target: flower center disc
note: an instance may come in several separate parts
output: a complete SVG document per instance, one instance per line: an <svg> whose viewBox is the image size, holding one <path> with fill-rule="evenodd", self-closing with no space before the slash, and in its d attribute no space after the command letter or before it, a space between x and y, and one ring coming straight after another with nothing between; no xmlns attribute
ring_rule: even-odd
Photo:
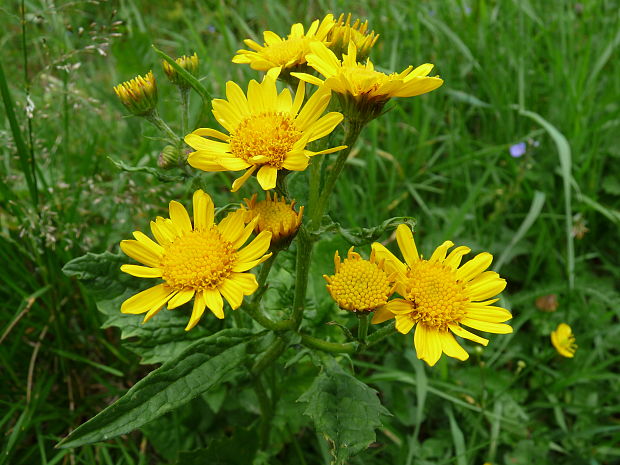
<svg viewBox="0 0 620 465"><path fill-rule="evenodd" d="M457 281L455 272L443 264L424 260L420 260L412 266L407 275L409 279L406 286L406 298L414 303L415 310L410 314L415 323L421 322L439 329L447 329L448 324L458 322L465 314L465 307L469 300L463 283Z"/></svg>
<svg viewBox="0 0 620 465"><path fill-rule="evenodd" d="M269 164L279 169L286 155L293 147L295 143L301 138L302 134L295 126L293 118L288 114L273 112L266 112L259 114L253 115L244 120L231 135L230 142L231 151L235 156L253 164ZM260 156L268 159L256 163L251 160L254 156Z"/></svg>
<svg viewBox="0 0 620 465"><path fill-rule="evenodd" d="M213 227L204 231L193 231L175 239L165 250L161 261L162 277L170 286L178 290L186 288L197 290L213 289L231 274L237 255L232 244L224 239L216 228Z"/></svg>
<svg viewBox="0 0 620 465"><path fill-rule="evenodd" d="M338 303L340 307L349 310L370 310L378 307L386 303L391 287L387 274L378 267L376 263L372 263L366 260L346 258L340 266L339 270L331 279L331 293L333 297Z"/></svg>
<svg viewBox="0 0 620 465"><path fill-rule="evenodd" d="M271 202L264 201L257 203L253 209L255 213L260 215L258 222L258 226L260 230L279 231L280 225L286 226L291 224L297 217L296 213L291 209L290 205L280 202Z"/></svg>

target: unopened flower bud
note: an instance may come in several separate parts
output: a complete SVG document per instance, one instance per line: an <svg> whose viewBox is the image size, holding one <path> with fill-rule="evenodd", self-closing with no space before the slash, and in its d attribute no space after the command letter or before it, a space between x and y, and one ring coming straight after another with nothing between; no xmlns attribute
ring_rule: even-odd
<svg viewBox="0 0 620 465"><path fill-rule="evenodd" d="M140 75L128 81L122 83L114 87L114 90L121 102L133 115L140 116L145 116L153 112L156 107L158 97L156 83L153 73L150 71L144 77Z"/></svg>
<svg viewBox="0 0 620 465"><path fill-rule="evenodd" d="M180 153L176 147L172 145L167 145L161 152L158 158L158 167L165 169L169 169L173 167L178 164Z"/></svg>
<svg viewBox="0 0 620 465"><path fill-rule="evenodd" d="M357 47L357 60L361 62L368 57L370 50L374 45L379 37L374 31L368 32L368 21L362 22L358 19L351 25L351 12L346 17L342 13L328 35L329 47L339 59L348 50L349 42L351 42Z"/></svg>
<svg viewBox="0 0 620 465"><path fill-rule="evenodd" d="M174 61L182 68L190 73L191 75L196 76L198 71L199 58L195 52L192 56L182 56ZM167 61L163 61L162 63L165 74L172 83L182 88L188 89L190 85Z"/></svg>

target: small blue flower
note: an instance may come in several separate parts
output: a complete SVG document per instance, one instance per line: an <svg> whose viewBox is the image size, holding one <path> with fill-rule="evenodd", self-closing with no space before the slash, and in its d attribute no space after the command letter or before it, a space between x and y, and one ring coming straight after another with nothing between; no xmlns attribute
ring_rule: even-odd
<svg viewBox="0 0 620 465"><path fill-rule="evenodd" d="M509 151L511 156L515 158L518 158L522 156L526 153L526 144L525 142L521 142L510 146Z"/></svg>

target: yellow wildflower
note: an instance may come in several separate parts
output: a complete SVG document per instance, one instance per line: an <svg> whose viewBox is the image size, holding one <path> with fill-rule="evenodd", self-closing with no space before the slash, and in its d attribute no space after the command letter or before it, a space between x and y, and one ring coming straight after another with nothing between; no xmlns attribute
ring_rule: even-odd
<svg viewBox="0 0 620 465"><path fill-rule="evenodd" d="M351 13L349 13L345 19L342 13L328 35L329 47L335 54L338 57L347 52L349 43L352 42L355 46L357 50L357 60L362 61L369 56L370 50L375 44L379 37L374 31L368 32L368 21L362 22L358 18L351 26Z"/></svg>
<svg viewBox="0 0 620 465"><path fill-rule="evenodd" d="M393 277L384 271L384 260L377 261L375 251L371 252L370 260L365 260L357 253L353 252L353 246L348 251L347 256L342 263L338 252L334 255L335 274L331 276L322 275L328 283L327 288L332 297L342 309L355 312L369 312L383 307L394 291Z"/></svg>
<svg viewBox="0 0 620 465"><path fill-rule="evenodd" d="M260 186L265 190L275 188L278 170L304 171L308 165L310 156L335 152L346 147L340 146L315 152L305 149L308 143L330 134L343 118L342 114L333 111L321 117L331 98L330 90L318 89L302 107L305 91L303 83L299 84L294 100L287 88L278 94L275 74L268 73L260 84L252 79L248 86L247 97L236 83L229 81L226 87L227 100L213 99L213 113L220 124L228 131L228 135L214 129L204 128L198 129L185 137L186 143L196 151L189 154L188 163L195 168L205 171L246 171L243 175L233 182L232 191L237 191L255 171Z"/></svg>
<svg viewBox="0 0 620 465"><path fill-rule="evenodd" d="M136 314L146 313L145 322L155 315L167 304L168 309L179 307L194 298L193 309L186 331L192 329L201 318L207 306L217 318L224 318L223 297L228 301L234 311L242 304L244 296L254 293L258 286L255 276L247 271L269 258L271 253L265 254L270 244L271 232L263 231L246 247L242 247L252 233L257 221L257 217L246 226L244 221L245 211L241 209L231 213L218 224L214 224L214 206L210 197L199 189L193 196L194 221L193 225L185 208L179 202L171 201L169 207L170 219L159 217L150 223L155 242L140 231L133 232L135 240L124 240L119 244L124 253L146 266L125 264L120 269L133 276L144 278L160 278L164 281L125 300L120 308L123 313Z"/></svg>
<svg viewBox="0 0 620 465"><path fill-rule="evenodd" d="M187 71L194 76L197 76L199 60L197 54L195 53L189 57L184 55L181 57L176 59L175 61L179 66ZM188 82L166 61L162 61L163 70L170 81L171 82L176 85L183 88L189 88L190 86Z"/></svg>
<svg viewBox="0 0 620 465"><path fill-rule="evenodd" d="M304 209L303 205L297 213L294 208L295 204L294 199L290 204L286 202L285 197L278 198L277 194L271 195L268 190L265 200L257 201L257 194L254 194L251 199L244 199L248 208L248 214L246 217L246 222L258 217L258 222L256 223L255 232L268 231L272 233L272 245L282 241L291 240L296 234L301 223Z"/></svg>
<svg viewBox="0 0 620 465"><path fill-rule="evenodd" d="M454 245L451 241L447 241L437 248L428 260L420 258L411 231L405 224L397 227L397 241L406 263L401 262L381 244L375 242L372 247L378 258L386 260L386 269L396 272L396 290L403 298L392 300L375 314L372 322L377 324L396 317L396 329L405 335L415 327L414 343L418 357L432 366L438 361L442 353L464 361L470 356L457 342L451 333L487 346L488 340L466 330L463 325L482 331L501 334L512 333L512 327L502 323L513 317L508 310L491 305L500 299L493 298L505 288L507 282L494 271L485 271L492 263L492 255L484 251L460 267L462 257L471 250L463 246L457 247L446 256L448 249Z"/></svg>
<svg viewBox="0 0 620 465"><path fill-rule="evenodd" d="M577 348L575 337L570 326L565 323L560 323L556 329L557 330L551 332L551 341L558 353L564 357L573 358Z"/></svg>
<svg viewBox="0 0 620 465"><path fill-rule="evenodd" d="M121 102L131 113L137 116L144 116L154 112L158 98L156 82L152 70L144 76L138 76L128 81L122 83L114 87L114 90Z"/></svg>

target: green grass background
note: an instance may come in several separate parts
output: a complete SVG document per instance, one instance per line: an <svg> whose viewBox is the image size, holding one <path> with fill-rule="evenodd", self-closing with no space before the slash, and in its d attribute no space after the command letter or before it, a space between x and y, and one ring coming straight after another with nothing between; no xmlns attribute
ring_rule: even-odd
<svg viewBox="0 0 620 465"><path fill-rule="evenodd" d="M514 312L514 335L492 337L491 345L480 352L468 343L471 359L466 364L447 359L431 370L416 360L410 336L393 335L377 352L354 362L357 375L381 392L383 403L392 412L373 447L350 461L354 464L545 464L611 464L620 462L620 390L618 338L620 258L617 249L620 214L620 9L617 1L457 1L175 2L130 0L99 2L33 0L3 3L0 9L2 66L10 96L0 110L0 300L0 464L122 464L175 463L177 450L208 445L210 432L227 427L220 417L187 433L184 414L165 417L149 430L77 450L54 450L54 443L115 399L150 370L120 344L116 329L100 330L100 316L86 292L59 271L66 262L88 251L117 250L118 242L165 210L169 199L188 200L191 186L160 182L151 175L120 172L108 157L134 165L154 166L163 142L154 128L127 114L112 92L113 85L153 69L159 81L160 113L178 131L176 90L167 85L152 43L171 55L198 52L202 80L214 97L222 97L225 82L231 79L243 85L258 74L229 60L247 37L259 40L263 29L285 35L294 21L307 24L329 12L349 12L367 19L380 38L371 56L381 71L400 71L410 64L433 63L446 84L437 91L421 97L390 102L390 111L365 129L333 197L331 216L347 227L371 227L392 216L415 216L418 246L426 255L445 239L496 255L496 268L509 282L503 303ZM327 463L326 445L311 429L304 429L268 463ZM549 333L562 321L573 326L579 347L575 359L561 359L549 344ZM205 175L203 180L220 204L241 199L249 190L232 197L219 175ZM339 241L319 245L315 267L326 264L320 273L331 273L330 258ZM536 298L555 293L559 306L552 312L539 310ZM528 152L521 158L511 158L508 147L525 140Z"/></svg>

